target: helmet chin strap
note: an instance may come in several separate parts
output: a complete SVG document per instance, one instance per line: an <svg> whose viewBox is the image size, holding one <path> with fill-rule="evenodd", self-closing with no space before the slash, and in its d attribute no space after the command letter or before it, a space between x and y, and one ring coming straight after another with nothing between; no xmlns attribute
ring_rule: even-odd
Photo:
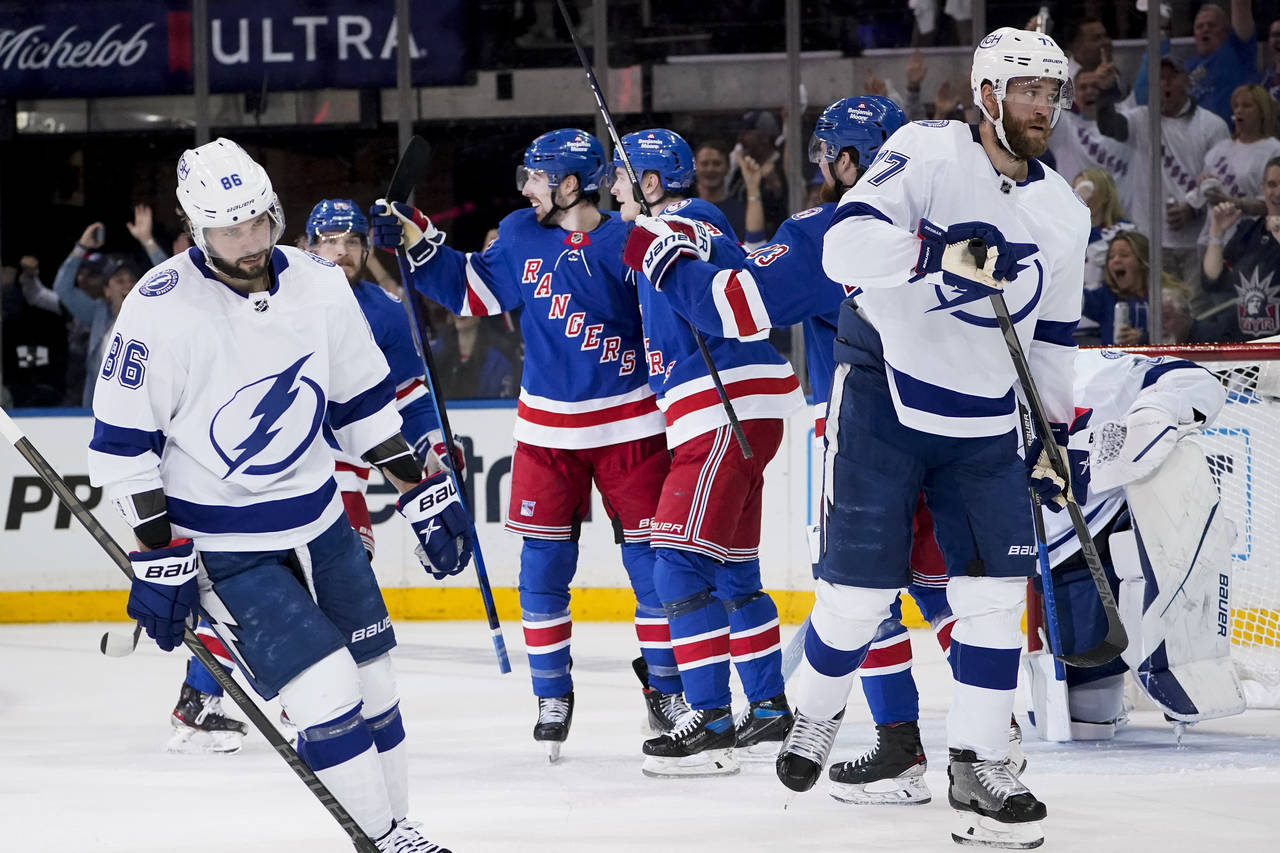
<svg viewBox="0 0 1280 853"><path fill-rule="evenodd" d="M556 188L552 188L550 208L548 212L537 220L538 224L545 228L550 229L559 227L559 221L553 221L557 214L566 212L581 203L586 199L580 189L576 198L567 205L560 205L556 203L555 197L558 184Z"/></svg>
<svg viewBox="0 0 1280 853"><path fill-rule="evenodd" d="M1011 156L1016 159L1024 159L1013 151L1008 141L1003 123L1003 96L995 95L999 112L996 118L993 118L980 98L979 103L980 112L993 124L998 141L1003 149Z"/></svg>

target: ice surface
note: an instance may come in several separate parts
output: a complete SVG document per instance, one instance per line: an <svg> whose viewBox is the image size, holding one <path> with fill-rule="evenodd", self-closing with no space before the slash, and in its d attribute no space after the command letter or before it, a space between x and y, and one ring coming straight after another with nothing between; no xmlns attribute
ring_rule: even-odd
<svg viewBox="0 0 1280 853"><path fill-rule="evenodd" d="M639 773L644 707L630 665L636 642L630 624L577 624L574 631L575 718L560 762L552 767L530 736L535 713L517 624L506 626L515 674L499 676L482 623L399 623L398 669L410 754L412 813L432 838L460 853L541 853L545 851L634 851L648 853L771 851L958 851L949 836L953 816L945 801L945 715L950 695L948 672L930 633L913 631L932 803L924 806L863 807L840 804L827 795L825 781L784 809L786 794L769 764L745 765L740 776L709 780L654 780ZM145 639L132 656L110 660L97 650L103 629L128 630L123 624L0 625L0 851L228 851L256 853L347 851L352 848L331 818L256 732L235 756L178 756L163 751L185 664L185 652L164 655ZM1048 804L1045 851L1196 853L1280 849L1280 711L1256 711L1191 727L1179 747L1158 712L1139 712L1112 743L1025 744L1030 764L1024 780ZM857 687L832 760L854 758L874 739L865 704Z"/></svg>

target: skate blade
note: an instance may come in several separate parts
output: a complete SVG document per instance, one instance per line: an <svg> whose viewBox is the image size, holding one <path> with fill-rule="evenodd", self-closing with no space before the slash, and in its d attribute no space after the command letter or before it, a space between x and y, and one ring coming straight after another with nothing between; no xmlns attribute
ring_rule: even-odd
<svg viewBox="0 0 1280 853"><path fill-rule="evenodd" d="M244 737L234 732L206 732L185 727L180 729L175 729L165 747L167 752L175 754L234 754L241 750Z"/></svg>
<svg viewBox="0 0 1280 853"><path fill-rule="evenodd" d="M561 754L561 749L563 745L563 741L545 741L546 747L548 762L554 764L559 761Z"/></svg>
<svg viewBox="0 0 1280 853"><path fill-rule="evenodd" d="M957 844L979 846L1001 849L1032 849L1040 847L1045 841L1040 821L1008 824L967 811L955 810L955 821L952 838Z"/></svg>
<svg viewBox="0 0 1280 853"><path fill-rule="evenodd" d="M693 756L675 758L654 756L646 756L641 769L643 774L652 778L680 778L736 775L741 770L733 749L705 750Z"/></svg>
<svg viewBox="0 0 1280 853"><path fill-rule="evenodd" d="M760 764L767 763L771 765L775 763L782 745L782 741L765 741L746 747L735 747L734 752L736 756L742 763L753 764Z"/></svg>
<svg viewBox="0 0 1280 853"><path fill-rule="evenodd" d="M830 796L843 803L858 805L922 805L931 802L932 798L931 792L924 780L918 777L883 780L865 784L843 783L833 781L830 786Z"/></svg>

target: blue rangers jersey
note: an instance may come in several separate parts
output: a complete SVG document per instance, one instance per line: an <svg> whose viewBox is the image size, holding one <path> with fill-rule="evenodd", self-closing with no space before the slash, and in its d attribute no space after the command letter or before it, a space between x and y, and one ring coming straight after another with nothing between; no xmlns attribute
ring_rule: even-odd
<svg viewBox="0 0 1280 853"><path fill-rule="evenodd" d="M279 550L306 544L343 515L334 475L334 459L321 431L326 419L342 449L357 456L398 433L402 421L394 405L395 383L343 272L332 263L296 249L279 246L272 249L270 292L244 295L215 278L196 247L151 270L125 299L97 379L94 402L95 425L88 456L90 479L113 499L163 487L173 534L192 537L201 551Z"/></svg>
<svg viewBox="0 0 1280 853"><path fill-rule="evenodd" d="M829 203L794 214L779 227L771 243L747 254L742 268L726 270L696 259L684 259L671 266L663 280L663 293L676 302L678 310L709 334L746 341L767 340L770 329L803 323L806 360L815 407L815 435L823 436L826 406L834 373L833 349L840 305L856 289L830 280L822 268L822 242L836 204Z"/></svg>
<svg viewBox="0 0 1280 853"><path fill-rule="evenodd" d="M521 320L527 366L522 375L514 439L545 447L576 449L603 446L659 434L664 428L654 392L646 385L642 329L634 285L620 261L629 227L614 215L603 211L601 224L589 233L540 226L532 209L523 209L502 219L497 240L481 253L463 253L442 245L428 262L414 271L411 281L416 288L451 311L464 316L492 315L524 305Z"/></svg>
<svg viewBox="0 0 1280 853"><path fill-rule="evenodd" d="M668 446L673 448L701 434L728 424L728 418L679 302L668 298L640 275L639 296L644 321L646 356L650 384L659 396L659 405L665 415ZM799 382L788 362L766 341L745 342L711 333L704 339L740 420L783 418L805 404ZM724 214L716 206L699 199L685 199L670 204L660 212L706 222L714 228L712 265L737 270L746 259Z"/></svg>
<svg viewBox="0 0 1280 853"><path fill-rule="evenodd" d="M377 345L387 360L395 388L396 407L403 421L401 432L422 462L430 451L428 434L440 426L426 386L423 362L414 342L407 314L400 299L371 282L360 281L351 286L357 302L369 325ZM372 467L357 455L344 452L333 438L331 430L326 429L326 437L334 451L336 466L335 476L341 491L365 491Z"/></svg>
<svg viewBox="0 0 1280 853"><path fill-rule="evenodd" d="M1087 428L1071 435L1071 449L1089 452L1094 445L1093 434L1110 421L1123 422L1128 414L1139 409L1154 408L1164 412L1180 432L1211 425L1225 404L1226 392L1215 376L1203 367L1186 360L1168 357L1151 358L1112 350L1080 350L1076 358L1074 391L1077 405L1089 408ZM1124 487L1116 487L1097 492L1091 485L1080 508L1092 535L1096 535L1105 528L1125 505ZM1043 511L1051 566L1056 566L1079 550L1079 543L1066 512Z"/></svg>
<svg viewBox="0 0 1280 853"><path fill-rule="evenodd" d="M1015 278L1003 283L1004 297L1051 422L1068 423L1072 420L1073 331L1080 318L1084 259L1090 224L1088 210L1056 172L1031 159L1025 181L1016 182L997 173L977 138L977 130L959 122L908 123L889 138L868 171L841 199L824 242L823 268L832 279L853 288L859 312L880 335L889 390L900 422L926 433L959 437L996 436L1017 429L1014 368L988 298L944 285L939 271L909 284L921 248L916 229L922 217L944 229L958 223L977 221L991 224L1003 234L1018 264Z"/></svg>

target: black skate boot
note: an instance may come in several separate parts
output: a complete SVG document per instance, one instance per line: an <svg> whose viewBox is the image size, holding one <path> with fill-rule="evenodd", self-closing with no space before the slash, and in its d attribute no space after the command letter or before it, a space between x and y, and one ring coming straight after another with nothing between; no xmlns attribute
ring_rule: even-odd
<svg viewBox="0 0 1280 853"><path fill-rule="evenodd" d="M676 727L680 719L691 710L684 698L683 693L663 693L648 685L648 667L642 656L632 662L633 669L641 683L643 695L646 703L648 729L650 734L655 736L669 732Z"/></svg>
<svg viewBox="0 0 1280 853"><path fill-rule="evenodd" d="M400 821L394 823L391 831L386 835L374 842L381 853L452 853L449 849L428 840L421 832L421 824L416 822Z"/></svg>
<svg viewBox="0 0 1280 853"><path fill-rule="evenodd" d="M735 725L735 746L739 759L747 761L773 761L777 756L779 749L795 719L783 693L769 699L751 703Z"/></svg>
<svg viewBox="0 0 1280 853"><path fill-rule="evenodd" d="M978 760L973 750L950 750L948 800L957 813L957 823L952 835L956 843L1011 849L1028 849L1038 847L1043 843L1043 834L1040 824L1047 812L1046 808L1013 774L1005 760Z"/></svg>
<svg viewBox="0 0 1280 853"><path fill-rule="evenodd" d="M876 726L876 743L855 761L833 764L829 771L831 796L839 801L854 804L923 804L931 801L931 794L924 779L927 765L916 720L896 724Z"/></svg>
<svg viewBox="0 0 1280 853"><path fill-rule="evenodd" d="M820 775L838 732L844 713L843 709L832 718L822 719L810 717L799 711L795 712L793 724L779 752L775 767L779 780L792 791L805 792L813 787Z"/></svg>
<svg viewBox="0 0 1280 853"><path fill-rule="evenodd" d="M703 710L690 710L670 732L644 742L642 751L646 757L641 769L645 775L653 777L675 777L732 775L740 770L733 752L735 734L731 710L726 707Z"/></svg>
<svg viewBox="0 0 1280 853"><path fill-rule="evenodd" d="M178 702L171 715L171 721L174 731L166 747L168 751L182 753L198 753L203 752L227 754L238 752L247 731L247 724L222 714L221 697L202 692L184 682Z"/></svg>
<svg viewBox="0 0 1280 853"><path fill-rule="evenodd" d="M559 697L538 697L538 719L533 730L533 736L535 740L546 744L549 762L554 763L559 759L562 744L567 738L572 720L574 701L573 691Z"/></svg>

